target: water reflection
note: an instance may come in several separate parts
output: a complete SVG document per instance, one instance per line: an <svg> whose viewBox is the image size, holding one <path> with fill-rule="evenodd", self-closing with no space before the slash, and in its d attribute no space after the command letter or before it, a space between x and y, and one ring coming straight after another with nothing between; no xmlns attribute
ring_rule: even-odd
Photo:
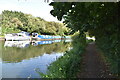
<svg viewBox="0 0 120 80"><path fill-rule="evenodd" d="M1 80L2 76L2 44L0 42L0 80Z"/></svg>
<svg viewBox="0 0 120 80"><path fill-rule="evenodd" d="M61 40L63 41L59 40L55 40L53 41L32 41L34 42L26 41L7 41L4 43L2 43L2 69L3 67L2 76L5 78L25 78L27 77L38 78L40 77L38 73L34 70L37 69L41 70L41 72L45 73L47 69L47 67L50 63L54 61L59 57L63 55L66 50L69 50L71 43L67 43L71 41L67 40L69 41ZM1 45L1 41L0 43ZM11 74L12 73L14 74Z"/></svg>
<svg viewBox="0 0 120 80"><path fill-rule="evenodd" d="M5 41L4 47L17 47L24 48L29 46L30 45L30 41Z"/></svg>
<svg viewBox="0 0 120 80"><path fill-rule="evenodd" d="M5 47L3 49L3 53L2 57L3 61L8 62L20 62L25 59L28 59L33 58L38 56L42 56L45 52L47 54L56 53L61 53L66 51L70 45L69 43L65 43L64 41L58 43L51 41L36 41L31 43L32 44L31 46L29 41L28 42L26 41L6 41L4 45ZM33 45L35 46L32 46ZM25 48L26 47L28 48Z"/></svg>
<svg viewBox="0 0 120 80"><path fill-rule="evenodd" d="M33 40L32 45L36 46L42 44L52 44L54 42L52 41L34 41Z"/></svg>
<svg viewBox="0 0 120 80"><path fill-rule="evenodd" d="M40 76L36 71L36 69L39 69L41 72L46 73L47 69L47 68L49 65L51 63L57 59L55 58L57 58L63 55L62 53L59 53L55 54L44 54L44 55L29 59L30 60L23 60L22 62L12 63L2 63L2 77L5 78L29 78L27 77L36 78L40 78Z"/></svg>

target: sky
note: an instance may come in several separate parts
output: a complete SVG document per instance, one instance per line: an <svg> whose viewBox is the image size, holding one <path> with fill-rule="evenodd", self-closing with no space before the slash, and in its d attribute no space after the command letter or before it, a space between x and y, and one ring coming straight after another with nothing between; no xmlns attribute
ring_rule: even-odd
<svg viewBox="0 0 120 80"><path fill-rule="evenodd" d="M36 17L40 17L46 20L46 21L50 21L61 22L56 19L58 18L53 17L50 13L50 11L54 8L52 6L48 6L50 5L48 4L53 0L49 0L49 3L46 2L43 1L45 0L0 0L0 13L1 15L2 11L6 10L19 11L23 12L24 13L31 14Z"/></svg>

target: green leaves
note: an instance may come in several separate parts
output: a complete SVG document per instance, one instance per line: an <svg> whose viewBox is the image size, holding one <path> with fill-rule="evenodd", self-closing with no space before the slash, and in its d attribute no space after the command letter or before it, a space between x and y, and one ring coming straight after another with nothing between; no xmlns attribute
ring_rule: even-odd
<svg viewBox="0 0 120 80"><path fill-rule="evenodd" d="M72 29L72 32L78 31L82 34L85 34L83 33L88 32L90 35L95 36L97 45L99 46L107 57L109 61L111 64L112 72L116 72L115 68L117 67L116 64L117 62L114 61L118 61L118 57L120 58L119 52L120 54L120 48L119 50L118 45L120 45L120 43L116 43L118 44L115 43L120 41L118 38L120 38L119 34L120 28L120 23L117 21L120 21L119 15L118 10L119 12L119 7L120 3L107 3L101 2L103 3L98 2L96 3L92 2L80 3L71 2L67 3L59 3L53 2L51 6L53 6L53 12L52 10L54 16L58 18L60 21L63 17L64 18L64 22L67 26L68 27ZM118 56L117 58L115 54L119 55Z"/></svg>
<svg viewBox="0 0 120 80"><path fill-rule="evenodd" d="M72 8L72 4L70 3L69 3L61 2L63 3L59 2L53 3L53 2L48 5L53 6L54 9L49 12L55 17L57 17L57 19L61 21L64 14L65 15L66 15L68 11Z"/></svg>
<svg viewBox="0 0 120 80"><path fill-rule="evenodd" d="M3 29L8 31L3 31L5 32L3 33L11 33L11 31L14 32L14 30L19 31L26 31L32 33L32 32L36 32L40 34L44 34L55 35L67 35L66 32L68 32L69 29L65 27L66 26L61 23L55 22L50 22L46 21L43 19L39 17L35 17L29 14L25 14L21 12L14 11L10 11L7 10L3 11L1 15L3 16L1 21L2 23L2 27L3 27L7 29ZM9 32L8 29L7 28L10 28Z"/></svg>

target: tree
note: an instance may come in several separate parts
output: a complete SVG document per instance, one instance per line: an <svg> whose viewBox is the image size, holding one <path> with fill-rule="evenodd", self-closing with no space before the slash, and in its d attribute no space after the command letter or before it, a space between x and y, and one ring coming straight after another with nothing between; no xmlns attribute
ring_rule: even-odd
<svg viewBox="0 0 120 80"><path fill-rule="evenodd" d="M66 26L61 23L55 22L50 22L46 21L43 19L39 17L35 17L30 14L25 14L21 12L14 11L10 11L6 10L2 12L1 17L2 15L2 21L1 19L2 24L1 24L3 32L3 34L8 33L12 33L16 32L25 31L32 33L32 32L36 32L40 34L44 34L55 35L64 35L65 30L61 30L65 28L66 28L67 30Z"/></svg>
<svg viewBox="0 0 120 80"><path fill-rule="evenodd" d="M85 33L86 32L88 32L90 35L95 36L96 40L96 43L99 47L105 54L105 56L107 56L112 67L111 67L113 72L118 74L118 67L117 65L120 60L120 51L119 46L120 48L120 43L118 43L120 40L119 41L120 36L119 34L120 28L120 23L117 21L120 21L120 16L118 12L119 11L120 3L112 3L106 2L108 3L101 2L97 3L91 2L87 3L83 3L69 2L70 3L64 2L53 2L49 4L52 6L53 6L53 10L50 12L53 16L58 18L58 20L62 20L62 18L64 18L64 22L67 26L71 28L73 32L78 31L82 34L81 35Z"/></svg>

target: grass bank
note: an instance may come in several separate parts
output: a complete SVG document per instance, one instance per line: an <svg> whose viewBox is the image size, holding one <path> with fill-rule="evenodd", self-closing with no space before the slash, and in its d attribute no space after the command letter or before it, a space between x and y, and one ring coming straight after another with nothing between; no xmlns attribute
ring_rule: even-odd
<svg viewBox="0 0 120 80"><path fill-rule="evenodd" d="M72 46L74 47L69 51L65 51L67 52L63 55L65 56L60 57L57 61L53 62L48 68L47 74L44 74L38 71L37 71L40 75L41 76L44 78L76 78L77 72L81 71L80 70L81 63L82 59L82 54L84 53L86 45L87 45L85 35L80 36L79 34L75 34L73 37Z"/></svg>

